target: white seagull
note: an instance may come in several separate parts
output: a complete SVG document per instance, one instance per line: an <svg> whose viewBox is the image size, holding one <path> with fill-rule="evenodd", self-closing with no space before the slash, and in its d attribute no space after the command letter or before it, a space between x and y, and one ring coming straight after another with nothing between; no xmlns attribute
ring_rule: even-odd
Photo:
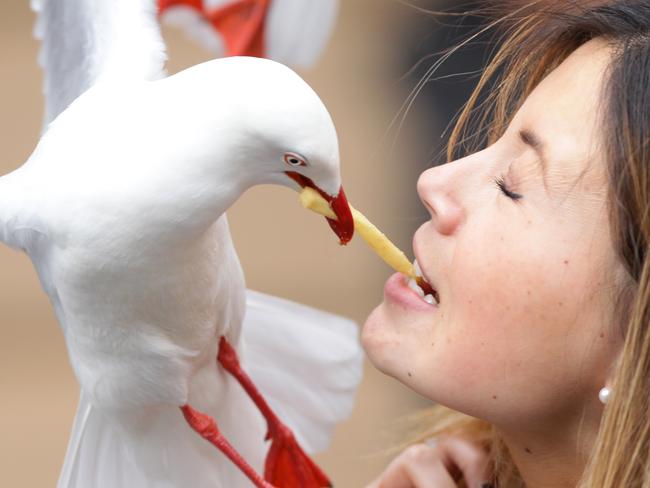
<svg viewBox="0 0 650 488"><path fill-rule="evenodd" d="M63 488L217 487L262 486L312 487L328 485L327 477L304 454L279 416L291 426L308 452L325 447L333 424L349 414L361 369L361 355L354 323L293 303L245 290L244 277L231 239L224 211L250 186L270 182L297 190L311 185L330 201L337 218L329 223L343 241L351 239L353 224L340 180L338 143L332 120L316 94L292 70L273 61L244 57L210 61L165 78L164 49L152 0L36 0L37 34L43 41L40 61L45 69L46 116L43 135L31 156L20 168L0 178L0 241L29 254L63 331L72 367L81 387L80 401L58 487ZM250 377L267 397L268 403L260 396Z"/></svg>

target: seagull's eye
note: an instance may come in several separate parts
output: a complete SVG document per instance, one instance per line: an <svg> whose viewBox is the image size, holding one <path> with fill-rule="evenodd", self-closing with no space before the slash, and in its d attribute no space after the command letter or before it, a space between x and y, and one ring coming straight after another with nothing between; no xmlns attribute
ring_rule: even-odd
<svg viewBox="0 0 650 488"><path fill-rule="evenodd" d="M285 163L291 166L307 166L307 163L305 158L295 153L287 152L289 153L285 153L284 158Z"/></svg>

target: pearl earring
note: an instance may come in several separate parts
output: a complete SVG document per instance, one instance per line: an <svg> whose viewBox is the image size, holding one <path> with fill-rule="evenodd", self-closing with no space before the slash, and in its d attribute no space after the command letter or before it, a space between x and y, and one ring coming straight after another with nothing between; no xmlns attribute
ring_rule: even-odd
<svg viewBox="0 0 650 488"><path fill-rule="evenodd" d="M603 387L599 392L599 399L603 404L607 404L608 401L611 394L611 389L607 387Z"/></svg>

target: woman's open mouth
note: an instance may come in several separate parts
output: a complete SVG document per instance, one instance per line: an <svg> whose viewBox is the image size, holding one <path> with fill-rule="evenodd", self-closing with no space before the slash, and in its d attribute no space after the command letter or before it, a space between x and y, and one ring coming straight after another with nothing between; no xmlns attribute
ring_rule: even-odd
<svg viewBox="0 0 650 488"><path fill-rule="evenodd" d="M416 279L411 279L401 273L397 272L388 279L384 288L384 296L387 301L398 305L405 309L429 313L436 310L439 306L439 296L437 291L423 278L424 287L419 286ZM417 275L421 277L421 272L416 263Z"/></svg>

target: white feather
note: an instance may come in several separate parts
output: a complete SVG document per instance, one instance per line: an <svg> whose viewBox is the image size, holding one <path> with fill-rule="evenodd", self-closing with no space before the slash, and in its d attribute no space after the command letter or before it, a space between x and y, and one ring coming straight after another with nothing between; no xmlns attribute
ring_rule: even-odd
<svg viewBox="0 0 650 488"><path fill-rule="evenodd" d="M86 395L82 392L62 471L57 484L57 488L175 488L189 486L198 488L233 487L247 487L251 484L228 460L189 428L178 409L170 406L150 407L137 411L118 414L104 411L92 405ZM227 410L212 413L221 413L219 427L256 470L262 470L265 447L261 441L252 445L250 435L263 437L265 427L258 413L248 407L248 402L233 383L232 393L227 396L232 403Z"/></svg>
<svg viewBox="0 0 650 488"><path fill-rule="evenodd" d="M338 10L338 0L274 0L271 5L266 27L266 43L269 58L289 65L307 68L314 64L324 49L327 42L333 31Z"/></svg>
<svg viewBox="0 0 650 488"><path fill-rule="evenodd" d="M248 354L248 369L255 382L276 412L295 432L303 447L311 453L327 449L335 425L349 416L352 410L355 392L361 379L363 354L358 341L358 327L354 322L304 305L249 290L247 294L247 305L243 333L244 345Z"/></svg>
<svg viewBox="0 0 650 488"><path fill-rule="evenodd" d="M42 43L38 59L44 71L44 93L46 97L44 128L75 99L98 81L104 78L135 80L152 80L164 76L165 48L156 19L154 0L31 0L31 5L37 16L34 34Z"/></svg>

